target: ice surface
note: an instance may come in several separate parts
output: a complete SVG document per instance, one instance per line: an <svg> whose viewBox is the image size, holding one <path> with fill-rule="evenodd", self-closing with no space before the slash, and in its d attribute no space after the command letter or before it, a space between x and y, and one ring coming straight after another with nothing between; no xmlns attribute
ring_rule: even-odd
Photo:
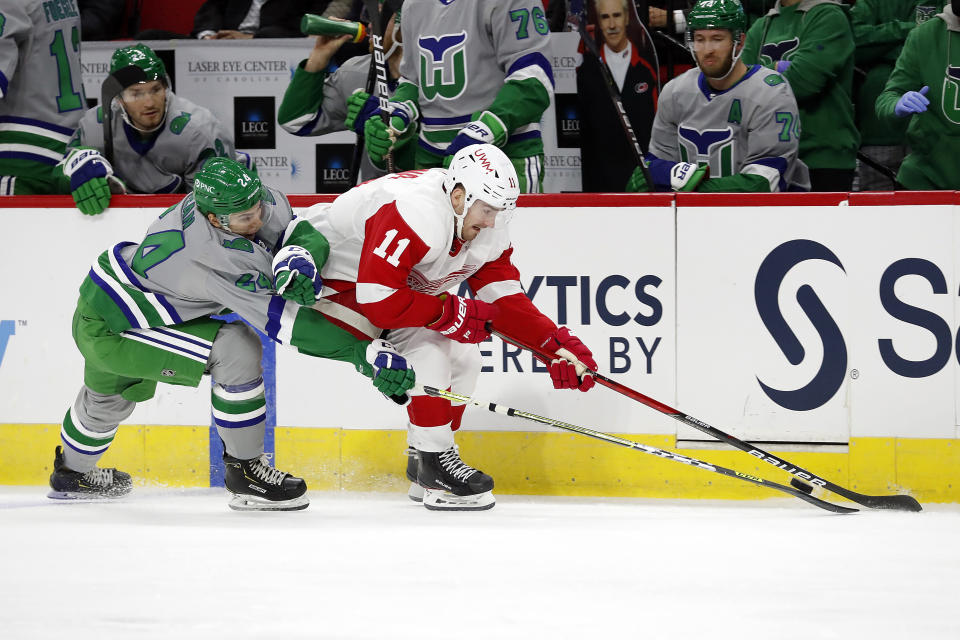
<svg viewBox="0 0 960 640"><path fill-rule="evenodd" d="M228 510L224 490L137 490L129 498L107 503L51 502L42 487L0 487L0 638L270 639L315 638L346 639L657 638L960 639L960 507L931 505L922 513L864 512L848 516L832 515L795 500L724 502L556 498L500 496L493 511L469 513L432 513L398 495L313 492L308 510L288 513L241 513Z"/></svg>

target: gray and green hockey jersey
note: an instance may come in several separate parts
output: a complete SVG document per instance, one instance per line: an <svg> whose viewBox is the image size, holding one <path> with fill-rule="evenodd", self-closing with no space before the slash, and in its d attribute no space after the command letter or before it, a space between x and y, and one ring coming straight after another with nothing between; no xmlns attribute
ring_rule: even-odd
<svg viewBox="0 0 960 640"><path fill-rule="evenodd" d="M670 185L668 165L679 161L710 165L710 176L697 190L703 192L772 192L792 190L810 190L808 167L798 158L800 127L797 104L789 85L779 73L754 64L739 82L726 91L718 92L712 89L698 68L691 69L666 84L660 97L652 131L648 158L651 176L657 186Z"/></svg>
<svg viewBox="0 0 960 640"><path fill-rule="evenodd" d="M539 121L550 103L554 88L552 69L548 57L549 28L541 0L465 0L442 2L438 0L408 0L403 4L401 30L405 41L400 71L401 80L395 96L396 100L412 99L419 104L422 117L419 147L430 155L418 154L418 166L438 165L448 145L464 125L477 118L484 110L493 112L504 124L509 135L502 148L510 158L523 158L543 154L543 148Z"/></svg>
<svg viewBox="0 0 960 640"><path fill-rule="evenodd" d="M331 74L324 71L313 73L304 70L302 61L295 71L290 84L286 90L278 110L278 123L285 131L298 136L318 136L346 130L347 100L357 89L364 90L371 60L371 54L352 57ZM377 168L370 160L368 154L363 153L358 180L364 181L385 175L387 171ZM413 168L412 160L407 164L398 164L403 168Z"/></svg>
<svg viewBox="0 0 960 640"><path fill-rule="evenodd" d="M66 144L87 106L82 81L80 59L80 19L75 0L44 1L40 0L0 0L0 194L54 192L56 181L53 169L63 156Z"/></svg>
<svg viewBox="0 0 960 640"><path fill-rule="evenodd" d="M124 121L121 105L118 100L114 101L112 112L113 155L111 162L115 175L123 180L129 192L146 194L163 193L186 193L192 188L194 175L209 156L235 157L234 143L231 134L208 109L194 104L168 90L166 96L166 116L161 129L146 138ZM86 111L67 147L91 147L104 152L102 109L97 107Z"/></svg>
<svg viewBox="0 0 960 640"><path fill-rule="evenodd" d="M144 333L144 329L175 326L195 318L232 311L277 342L293 345L303 353L350 362L367 375L371 372L364 353L367 342L359 341L311 308L301 306L277 295L273 287L272 260L277 250L290 243L309 249L320 269L330 252L327 240L306 221L296 219L284 194L267 188L262 204L263 226L253 241L213 227L197 208L192 193L162 214L149 228L141 243L120 242L100 255L80 287L80 296L105 320L110 330L131 339L156 340L156 330ZM172 330L170 348L190 349Z"/></svg>

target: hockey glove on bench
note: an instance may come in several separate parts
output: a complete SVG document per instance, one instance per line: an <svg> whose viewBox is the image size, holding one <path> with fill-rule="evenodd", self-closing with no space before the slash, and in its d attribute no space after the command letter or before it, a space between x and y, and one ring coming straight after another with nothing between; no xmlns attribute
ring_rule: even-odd
<svg viewBox="0 0 960 640"><path fill-rule="evenodd" d="M70 187L74 201L82 213L88 215L96 215L101 213L109 206L111 195L111 189L108 179L114 175L111 165L98 150L89 148L72 149L63 162L63 174L70 179Z"/></svg>

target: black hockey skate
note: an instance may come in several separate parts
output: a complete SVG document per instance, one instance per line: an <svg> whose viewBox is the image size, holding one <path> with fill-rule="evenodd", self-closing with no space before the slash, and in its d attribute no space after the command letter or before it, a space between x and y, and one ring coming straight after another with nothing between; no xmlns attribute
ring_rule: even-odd
<svg viewBox="0 0 960 640"><path fill-rule="evenodd" d="M224 478L225 486L232 496L228 506L235 510L269 511L274 510L288 511L305 509L309 504L309 498L305 495L307 487L304 480L270 466L267 455L263 454L253 459L243 460L224 454L223 458L225 466Z"/></svg>
<svg viewBox="0 0 960 640"><path fill-rule="evenodd" d="M405 453L408 457L406 471L406 477L411 483L408 489L408 496L413 502L422 503L425 490L418 482L417 478L419 467L419 453L412 447L408 447Z"/></svg>
<svg viewBox="0 0 960 640"><path fill-rule="evenodd" d="M492 477L464 463L459 456L458 446L454 445L445 451L437 452L416 451L419 459L417 483L424 488L423 504L428 510L485 510L493 507L496 501L491 492L494 486Z"/></svg>
<svg viewBox="0 0 960 640"><path fill-rule="evenodd" d="M87 472L80 472L74 471L65 466L62 446L57 446L55 450L54 470L50 476L49 483L52 490L48 493L48 497L55 499L83 499L116 498L128 494L132 489L132 480L130 475L112 468L96 468Z"/></svg>

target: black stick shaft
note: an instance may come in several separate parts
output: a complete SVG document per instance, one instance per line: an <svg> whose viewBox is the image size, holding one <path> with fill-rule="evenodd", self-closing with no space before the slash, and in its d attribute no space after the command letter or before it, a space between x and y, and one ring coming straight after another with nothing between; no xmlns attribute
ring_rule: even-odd
<svg viewBox="0 0 960 640"><path fill-rule="evenodd" d="M573 432L599 440L615 444L715 473L745 481L760 486L784 492L830 512L843 514L856 512L857 509L835 505L793 488L693 458L576 425L490 402L481 402L469 397L425 385L417 385L425 394L459 403L468 404L485 408L495 413L524 419L541 424Z"/></svg>
<svg viewBox="0 0 960 640"><path fill-rule="evenodd" d="M921 511L922 507L913 496L903 495L891 495L875 496L862 494L845 488L737 438L718 429L688 414L682 412L608 378L602 374L591 372L598 383L635 400L664 414L783 470L796 477L790 484L805 487L798 479L830 491L869 508L909 511ZM543 351L516 338L506 336L499 331L491 332L507 342L530 351L542 362L549 363L553 358Z"/></svg>

